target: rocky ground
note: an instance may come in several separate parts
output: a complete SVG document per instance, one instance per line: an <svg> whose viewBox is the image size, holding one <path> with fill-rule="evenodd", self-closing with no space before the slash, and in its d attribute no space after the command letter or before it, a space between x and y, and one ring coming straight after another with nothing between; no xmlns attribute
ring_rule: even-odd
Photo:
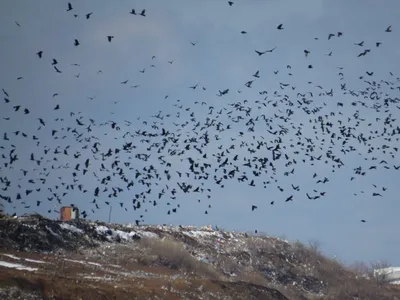
<svg viewBox="0 0 400 300"><path fill-rule="evenodd" d="M66 222L54 221L36 215L16 218L6 217L0 218L0 299L277 299L383 299L400 299L400 290L398 286L380 285L372 278L358 274L335 261L325 257L314 248L270 237L228 232L207 228L160 226L141 226L108 224L78 220Z"/></svg>

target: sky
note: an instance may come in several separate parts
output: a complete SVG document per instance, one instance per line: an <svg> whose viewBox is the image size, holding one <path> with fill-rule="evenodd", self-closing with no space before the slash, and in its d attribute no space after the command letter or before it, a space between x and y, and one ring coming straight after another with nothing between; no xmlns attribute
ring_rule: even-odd
<svg viewBox="0 0 400 300"><path fill-rule="evenodd" d="M161 1L71 1L72 11L67 11L68 1L21 1L0 2L0 88L4 89L10 102L0 101L0 132L9 138L0 142L0 177L8 179L0 183L0 195L11 198L13 202L3 201L5 211L20 215L34 211L55 219L61 206L73 203L88 214L89 219L107 221L112 205L111 222L130 223L140 219L149 224L217 225L228 230L258 232L303 242L318 241L325 253L344 262L384 260L400 266L398 229L400 225L398 195L400 191L398 184L400 159L396 150L398 135L388 135L399 126L400 106L395 100L385 107L384 99L397 99L399 92L399 66L395 62L400 60L398 1L388 1L384 4L369 0L237 1L230 7L227 1L211 0ZM126 178L136 183L130 191L115 173L106 192L95 198L94 191L107 172L101 170L101 163L111 165L113 159L103 162L100 154L122 146L130 141L137 147L130 153L119 152L120 165L128 161L132 169L125 172ZM162 144L163 137L130 137L135 131L160 132L162 128L176 135L182 134L175 148L177 152L185 150L184 139L199 138L207 131L211 140L201 155L193 146L181 156L169 155L167 146L161 155L144 140ZM194 179L191 173L187 182L212 191L207 193L177 193L173 200L168 193L184 180L189 167L188 156L200 164L210 163L208 180ZM140 209L133 210L132 198L150 188L137 182L135 172L151 165L158 170L159 178L152 178L151 191ZM244 167L243 157L268 157L275 167L255 178L252 169ZM224 189L215 183L214 174L220 178L224 168L221 164L226 156L232 164L234 155L239 155L238 172L234 179L223 180ZM262 140L275 147L279 136L282 155L287 154L289 159L272 160L272 152L264 147L256 153L248 153ZM352 134L343 146L343 139L339 139L341 126L351 127ZM328 150L343 162L340 168L330 160L325 163ZM317 110L307 114L300 104L303 96L310 101L307 108ZM9 152L14 147L19 159L9 166ZM152 154L146 163L134 157L137 153ZM111 187L124 188L116 197L108 197ZM244 109L251 107L249 115L231 106L240 102ZM91 139L88 143L73 135L73 129ZM244 123L258 117L252 133ZM329 134L322 132L321 124L333 123ZM209 122L221 123L219 133L217 126L199 129ZM82 175L86 158L91 158L89 171ZM100 142L99 153L92 154L94 142ZM161 164L157 157L163 155L171 167ZM78 162L80 166L76 180L71 176ZM57 147L62 153L68 145L68 154L52 154ZM369 99L374 88L381 99ZM244 172L249 180L242 183L237 180ZM355 169L361 166L365 176L355 174ZM56 73L51 59L57 59L56 67L63 73ZM215 156L223 151L224 159L218 162ZM287 134L271 134L287 127ZM308 200L306 193L312 196L320 195L320 199ZM110 120L119 126L120 130L111 129ZM171 178L168 182L164 173L169 167ZM263 51L277 48L260 56L254 50ZM75 185L75 190L64 190L69 183ZM229 88L228 94L218 97L219 92ZM40 165L29 159L32 152ZM366 49L372 50L364 56L357 56ZM365 144L357 140L362 136L368 139ZM31 194L25 196L25 189L34 189ZM91 122L95 121L89 132L85 129ZM77 190L81 183L86 194ZM72 156L78 152L82 154L77 160ZM20 110L14 112L14 105L21 105ZM327 177L329 182L315 183ZM250 88L244 84L254 79ZM244 120L234 122L239 114ZM284 202L292 194L293 201ZM41 127L38 117L46 123ZM262 115L269 120L261 123ZM144 9L146 17L138 15ZM106 36L115 37L109 43ZM259 79L253 76L259 69ZM74 47L75 38L81 43ZM306 58L304 49L311 51ZM249 185L254 177L255 187ZM159 199L161 189L166 193ZM58 194L49 202L53 192ZM21 169L29 171L25 177ZM43 185L39 178L47 178ZM390 24L392 32L385 31ZM42 59L36 55L42 50ZM294 113L288 117L288 108ZM129 14L134 8L137 15ZM276 29L282 23L283 30Z"/></svg>

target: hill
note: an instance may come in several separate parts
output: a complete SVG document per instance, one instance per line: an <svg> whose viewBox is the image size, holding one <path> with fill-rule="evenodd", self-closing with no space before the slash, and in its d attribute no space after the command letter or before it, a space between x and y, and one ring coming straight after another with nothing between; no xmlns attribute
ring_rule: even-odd
<svg viewBox="0 0 400 300"><path fill-rule="evenodd" d="M273 300L322 299L400 299L400 290L397 286L381 284L371 277L361 276L340 263L321 254L316 248L271 237L224 231L208 227L201 228L182 226L143 226L110 224L80 220L64 222L47 219L39 215L19 217L1 217L0 222L0 299L269 299Z"/></svg>

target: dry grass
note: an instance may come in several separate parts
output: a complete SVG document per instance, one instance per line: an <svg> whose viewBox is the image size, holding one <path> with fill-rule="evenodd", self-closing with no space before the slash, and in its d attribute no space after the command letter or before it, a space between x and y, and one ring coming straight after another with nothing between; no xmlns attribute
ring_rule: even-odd
<svg viewBox="0 0 400 300"><path fill-rule="evenodd" d="M174 270L184 271L199 276L203 276L213 280L220 280L222 276L212 266L201 261L194 257L185 249L183 244L177 241L165 238L161 240L148 238L141 239L140 245L148 250L147 255L148 259L141 260L142 263L145 262L152 264L158 263Z"/></svg>

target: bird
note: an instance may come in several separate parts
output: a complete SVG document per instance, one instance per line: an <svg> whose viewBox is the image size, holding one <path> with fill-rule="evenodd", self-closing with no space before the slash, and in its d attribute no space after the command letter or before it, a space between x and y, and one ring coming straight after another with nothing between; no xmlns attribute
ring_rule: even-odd
<svg viewBox="0 0 400 300"><path fill-rule="evenodd" d="M90 17L93 13L93 12L86 14L86 19L89 19Z"/></svg>
<svg viewBox="0 0 400 300"><path fill-rule="evenodd" d="M251 207L252 211L253 211L258 208L256 205L252 205L252 209Z"/></svg>
<svg viewBox="0 0 400 300"><path fill-rule="evenodd" d="M42 58L43 51L41 50L36 53L39 58Z"/></svg>
<svg viewBox="0 0 400 300"><path fill-rule="evenodd" d="M137 12L136 14L135 9L132 9L130 13L130 14L135 15L137 15Z"/></svg>
<svg viewBox="0 0 400 300"><path fill-rule="evenodd" d="M196 89L199 83L196 84L196 85L188 87L194 90Z"/></svg>
<svg viewBox="0 0 400 300"><path fill-rule="evenodd" d="M145 15L146 10L144 9L143 9L140 14L141 16L146 17L146 13Z"/></svg>
<svg viewBox="0 0 400 300"><path fill-rule="evenodd" d="M71 11L73 8L70 2L68 2L68 7L67 11Z"/></svg>
<svg viewBox="0 0 400 300"><path fill-rule="evenodd" d="M228 2L229 6L232 6L234 3L235 2L229 1Z"/></svg>
<svg viewBox="0 0 400 300"><path fill-rule="evenodd" d="M274 48L261 52L262 51L255 50L256 53L260 56L266 53L270 53L274 51L277 47L274 47Z"/></svg>
<svg viewBox="0 0 400 300"><path fill-rule="evenodd" d="M390 25L386 28L385 32L392 32L392 25Z"/></svg>
<svg viewBox="0 0 400 300"><path fill-rule="evenodd" d="M80 43L76 38L74 41L74 46L76 46L80 45Z"/></svg>
<svg viewBox="0 0 400 300"><path fill-rule="evenodd" d="M283 30L284 28L283 29L283 24L279 24L277 28L279 30Z"/></svg>
<svg viewBox="0 0 400 300"><path fill-rule="evenodd" d="M114 37L115 36L107 36L108 42L111 42Z"/></svg>

